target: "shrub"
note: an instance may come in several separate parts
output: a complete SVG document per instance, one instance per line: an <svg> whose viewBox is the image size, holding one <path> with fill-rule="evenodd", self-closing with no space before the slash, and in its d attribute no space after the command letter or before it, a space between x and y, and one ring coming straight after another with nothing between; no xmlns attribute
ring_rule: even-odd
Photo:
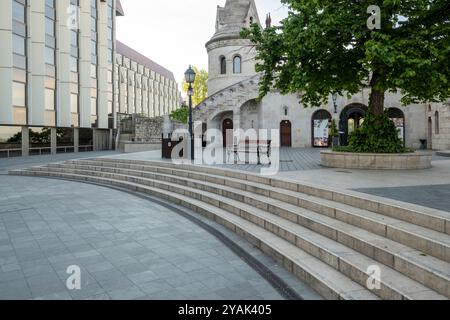
<svg viewBox="0 0 450 320"><path fill-rule="evenodd" d="M188 123L189 115L189 109L187 106L183 105L181 107L173 111L170 115L170 119L173 120L178 121L185 124L186 123Z"/></svg>
<svg viewBox="0 0 450 320"><path fill-rule="evenodd" d="M333 119L331 124L330 131L329 135L332 137L339 137L339 133L335 119Z"/></svg>
<svg viewBox="0 0 450 320"><path fill-rule="evenodd" d="M403 153L411 151L403 147L403 143L398 134L398 130L393 122L389 117L386 111L379 116L375 116L369 112L364 122L360 128L350 135L349 140L349 148L346 150L353 150L349 152L366 153Z"/></svg>

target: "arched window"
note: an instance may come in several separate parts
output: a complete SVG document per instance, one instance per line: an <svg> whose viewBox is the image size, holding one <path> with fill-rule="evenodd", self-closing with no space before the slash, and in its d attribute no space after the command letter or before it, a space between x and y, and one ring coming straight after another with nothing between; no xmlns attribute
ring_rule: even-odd
<svg viewBox="0 0 450 320"><path fill-rule="evenodd" d="M435 134L438 135L440 134L439 112L437 110L435 113Z"/></svg>
<svg viewBox="0 0 450 320"><path fill-rule="evenodd" d="M226 66L226 58L223 56L221 56L220 59L220 69L221 74L225 74L227 73Z"/></svg>
<svg viewBox="0 0 450 320"><path fill-rule="evenodd" d="M233 73L238 74L240 74L242 71L242 67L241 63L242 61L240 56L235 56L233 60Z"/></svg>

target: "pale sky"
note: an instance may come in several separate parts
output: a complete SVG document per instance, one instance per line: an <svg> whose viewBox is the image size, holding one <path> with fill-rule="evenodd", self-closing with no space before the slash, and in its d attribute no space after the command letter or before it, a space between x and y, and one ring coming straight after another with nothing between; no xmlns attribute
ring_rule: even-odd
<svg viewBox="0 0 450 320"><path fill-rule="evenodd" d="M205 44L215 32L216 5L224 6L226 0L120 0L126 16L117 18L117 39L173 72L178 83L182 81L185 71L190 64L206 70L208 66L208 59ZM280 0L255 0L258 8L261 22L264 26L266 14L270 11L274 25L287 15L287 9L281 4Z"/></svg>

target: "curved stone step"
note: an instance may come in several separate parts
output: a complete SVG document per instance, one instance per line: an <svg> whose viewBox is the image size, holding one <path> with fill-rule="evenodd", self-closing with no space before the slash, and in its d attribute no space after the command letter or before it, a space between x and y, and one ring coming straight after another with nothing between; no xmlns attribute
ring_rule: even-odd
<svg viewBox="0 0 450 320"><path fill-rule="evenodd" d="M229 178L219 178L209 175L174 169L152 167L138 166L130 164L122 166L107 163L99 167L108 167L108 165L114 168L133 170L140 172L154 172L203 181L255 193L291 204L313 211L366 230L418 250L447 262L450 262L450 236L445 234L393 218L387 217L371 211L356 208L343 204L324 199L274 187L262 186L252 182L244 182L241 180ZM95 162L76 162L63 165L70 165L79 166L84 164L94 166L99 164Z"/></svg>
<svg viewBox="0 0 450 320"><path fill-rule="evenodd" d="M248 221L226 211L198 200L175 193L133 183L97 177L65 173L61 173L46 171L14 170L9 173L13 175L32 176L54 178L116 186L158 197L189 208L221 224L247 239L251 243L273 258L300 279L310 286L325 298L330 299L361 300L375 300L379 299L376 295L353 281L338 271L303 251L297 247L266 230Z"/></svg>
<svg viewBox="0 0 450 320"><path fill-rule="evenodd" d="M301 248L323 260L363 285L367 280L367 267L377 264L374 260L365 257L361 254L336 242L344 238L339 232L345 232L345 226L341 226L341 231L331 222L326 223L317 220L313 215L309 217L303 217L306 227L310 227L313 231L308 230L301 226L247 204L241 200L233 200L217 194L202 190L194 189L192 183L199 183L191 180L183 187L177 184L161 180L132 176L126 174L110 173L99 171L49 167L51 168L37 168L32 170L42 171L41 170L60 173L68 172L79 175L96 176L146 185L190 196L236 214L273 232L296 245L307 243ZM382 266L383 281L381 291L377 292L384 299L412 299L415 293L421 292L434 299L444 298L424 286L408 278L388 267ZM448 278L438 276L428 281L433 285L433 289L443 290L448 295L449 283ZM362 242L361 238L372 240L370 234L359 233L353 230L355 234L354 241ZM322 257L327 248L337 247L336 252L330 252ZM310 224L313 220L320 228L311 228ZM316 244L310 239L321 239L322 243ZM315 233L315 232L324 233L329 239ZM348 262L342 258L342 254L352 261ZM288 230L298 228L295 233ZM352 234L347 232L345 240ZM175 178L168 176L164 177L170 180ZM370 241L363 244L370 247ZM349 269L340 269L343 265ZM329 234L330 229L335 236ZM424 271L420 269L422 277ZM362 243L357 247L363 247ZM363 253L367 254L367 249ZM331 219L326 217L322 219Z"/></svg>
<svg viewBox="0 0 450 320"><path fill-rule="evenodd" d="M104 163L127 165L154 166L171 170L182 170L193 173L212 175L229 179L230 178L246 183L256 182L260 187L273 187L287 191L292 191L319 198L324 199L380 214L389 217L401 220L426 228L450 235L450 213L434 209L422 207L393 200L347 191L326 190L322 187L291 182L274 178L265 177L250 173L220 168L186 164L179 164L175 165L169 161L139 160L131 160L108 158L95 158L86 160Z"/></svg>

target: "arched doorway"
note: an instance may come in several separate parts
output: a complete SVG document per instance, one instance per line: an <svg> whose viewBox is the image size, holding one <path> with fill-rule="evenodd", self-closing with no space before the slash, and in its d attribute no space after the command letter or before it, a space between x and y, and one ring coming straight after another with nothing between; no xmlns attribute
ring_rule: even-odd
<svg viewBox="0 0 450 320"><path fill-rule="evenodd" d="M280 127L280 146L283 147L292 147L292 125L290 121L289 120L285 120L281 122Z"/></svg>
<svg viewBox="0 0 450 320"><path fill-rule="evenodd" d="M388 114L389 118L393 121L398 131L399 137L405 144L405 116L402 110L401 110L397 108L391 108L389 109L388 110Z"/></svg>
<svg viewBox="0 0 450 320"><path fill-rule="evenodd" d="M227 131L229 130L233 130L234 128L233 124L233 120L232 120L228 118L224 120L223 121L222 125L223 143L223 147L230 147L232 142L233 142L233 135L232 131Z"/></svg>
<svg viewBox="0 0 450 320"><path fill-rule="evenodd" d="M343 109L340 118L340 140L342 146L348 145L348 139L351 134L356 130L360 128L363 123L368 111L367 107L361 104L352 104Z"/></svg>
<svg viewBox="0 0 450 320"><path fill-rule="evenodd" d="M325 148L330 146L329 133L329 129L331 125L332 117L330 113L326 110L318 110L313 114L312 119L312 146L316 148Z"/></svg>

